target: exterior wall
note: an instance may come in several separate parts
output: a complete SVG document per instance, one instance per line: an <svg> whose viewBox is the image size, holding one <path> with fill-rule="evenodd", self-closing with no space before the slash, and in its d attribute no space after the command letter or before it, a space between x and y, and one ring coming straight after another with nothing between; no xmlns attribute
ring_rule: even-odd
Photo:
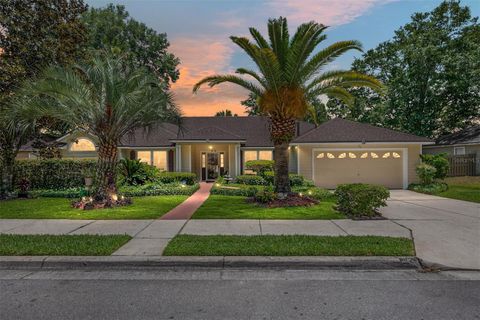
<svg viewBox="0 0 480 320"><path fill-rule="evenodd" d="M446 153L449 155L453 155L454 153L454 148L456 145L451 145L447 146L425 146L423 149L423 153L426 154L433 154ZM475 154L480 155L480 144L473 144L471 145L458 145L459 146L465 147L465 153L468 154Z"/></svg>
<svg viewBox="0 0 480 320"><path fill-rule="evenodd" d="M27 159L35 159L36 157L28 151L20 151L17 153L16 160Z"/></svg>
<svg viewBox="0 0 480 320"><path fill-rule="evenodd" d="M312 150L315 148L344 148L367 149L380 148L391 149L408 148L408 167L407 169L408 183L418 182L415 170L417 164L419 164L420 160L419 156L421 152L421 145L417 144L317 144L313 145L297 145L299 174L303 175L305 178L313 180L313 175Z"/></svg>
<svg viewBox="0 0 480 320"><path fill-rule="evenodd" d="M235 144L219 143L199 143L197 144L190 144L189 147L191 151L191 172L196 173L199 178L201 178L201 153L210 151L209 147L212 147L211 152L223 152L225 157L224 160L224 165L225 171L228 171L230 175L233 169L229 167L233 159L234 162L234 154L232 154L228 151L235 151ZM184 150L186 145L182 144L182 159L185 158L184 154L185 154ZM188 171L183 166L183 162L187 162L186 158L182 163L182 171Z"/></svg>
<svg viewBox="0 0 480 320"><path fill-rule="evenodd" d="M292 173L298 173L298 166L297 147L295 146L293 146L289 148L289 172Z"/></svg>

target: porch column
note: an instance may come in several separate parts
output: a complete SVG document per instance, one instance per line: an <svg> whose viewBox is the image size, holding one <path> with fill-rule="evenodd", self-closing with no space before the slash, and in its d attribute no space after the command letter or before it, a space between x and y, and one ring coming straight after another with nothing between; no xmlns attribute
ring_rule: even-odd
<svg viewBox="0 0 480 320"><path fill-rule="evenodd" d="M235 159L236 163L235 170L235 175L240 175L241 173L241 153L240 145L238 144L236 145L235 146Z"/></svg>
<svg viewBox="0 0 480 320"><path fill-rule="evenodd" d="M175 171L180 172L182 171L182 162L181 164L182 157L181 152L182 148L180 144L177 144L175 148Z"/></svg>

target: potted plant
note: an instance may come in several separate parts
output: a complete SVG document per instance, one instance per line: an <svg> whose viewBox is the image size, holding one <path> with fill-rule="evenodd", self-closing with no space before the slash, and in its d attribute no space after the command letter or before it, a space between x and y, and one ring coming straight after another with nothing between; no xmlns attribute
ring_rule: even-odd
<svg viewBox="0 0 480 320"><path fill-rule="evenodd" d="M95 171L93 167L89 166L82 169L82 175L84 178L84 180L86 188L90 188L93 184L93 179L95 175Z"/></svg>

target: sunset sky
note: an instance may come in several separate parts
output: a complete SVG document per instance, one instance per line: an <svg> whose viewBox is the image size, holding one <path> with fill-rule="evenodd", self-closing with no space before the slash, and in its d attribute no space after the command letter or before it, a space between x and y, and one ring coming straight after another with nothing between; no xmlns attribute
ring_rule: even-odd
<svg viewBox="0 0 480 320"><path fill-rule="evenodd" d="M213 89L203 88L199 94L192 95L192 87L195 82L207 75L232 72L238 67L253 67L248 58L228 39L230 35L247 36L249 27L255 27L265 33L267 19L271 17L287 16L292 34L294 28L303 22L312 20L331 26L326 32L327 36L326 45L336 41L353 39L362 41L365 49L371 49L381 42L390 39L397 28L408 22L411 14L420 11L430 11L442 1L368 0L280 0L273 1L249 0L236 1L231 0L178 0L174 1L154 0L109 1L97 0L86 0L90 6L101 7L111 2L125 5L131 16L159 32L166 33L171 44L170 51L180 58L180 79L172 86L177 100L185 115L206 116L213 115L217 111L228 108L243 116L244 109L239 102L247 97L246 91L233 85L220 85ZM349 68L354 56L360 56L359 51L342 57L328 67L332 69ZM461 3L469 6L475 16L480 15L480 0L469 0Z"/></svg>

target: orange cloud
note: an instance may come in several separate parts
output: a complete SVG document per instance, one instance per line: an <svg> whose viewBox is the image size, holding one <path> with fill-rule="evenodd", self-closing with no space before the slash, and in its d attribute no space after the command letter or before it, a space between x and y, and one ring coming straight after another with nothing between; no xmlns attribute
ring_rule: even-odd
<svg viewBox="0 0 480 320"><path fill-rule="evenodd" d="M195 95L191 92L194 84L204 77L215 74L232 72L230 66L230 60L233 53L233 47L225 41L213 38L204 37L202 38L181 38L173 39L170 51L180 58L181 62L180 67L180 78L172 87L177 102L182 109L185 115L192 116L205 116L214 115L216 111L227 108L239 114L243 114L244 108L240 105L240 101L246 99L248 92L238 86L225 84L212 88L205 86Z"/></svg>
<svg viewBox="0 0 480 320"><path fill-rule="evenodd" d="M345 24L350 22L362 15L374 6L396 1L397 0L304 0L300 1L296 0L284 0L280 2L270 2L270 4L277 13L287 17L291 21L295 23L301 23L313 20L329 26L333 26Z"/></svg>

